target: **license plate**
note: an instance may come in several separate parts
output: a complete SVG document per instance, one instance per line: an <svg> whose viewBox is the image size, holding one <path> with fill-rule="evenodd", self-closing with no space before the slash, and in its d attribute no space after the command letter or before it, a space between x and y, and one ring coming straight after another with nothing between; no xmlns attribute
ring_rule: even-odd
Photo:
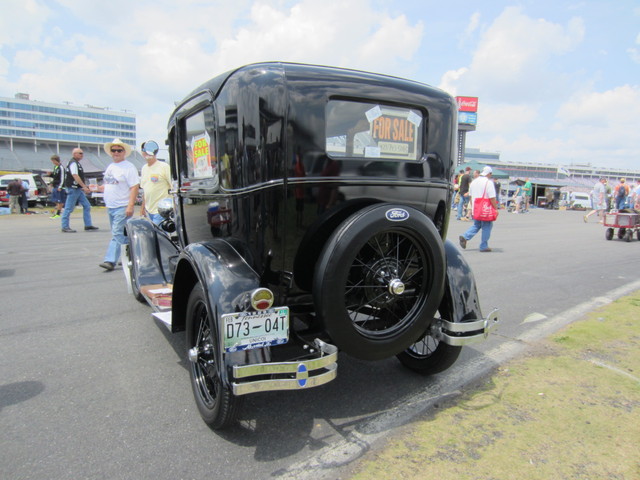
<svg viewBox="0 0 640 480"><path fill-rule="evenodd" d="M222 315L223 324L224 346L226 353L287 343L289 332L289 307L277 307L268 310L253 312L239 312Z"/></svg>

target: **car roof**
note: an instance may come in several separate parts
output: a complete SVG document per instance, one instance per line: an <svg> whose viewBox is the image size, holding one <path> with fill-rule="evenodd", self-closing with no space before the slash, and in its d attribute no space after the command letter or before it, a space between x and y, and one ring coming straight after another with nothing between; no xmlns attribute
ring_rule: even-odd
<svg viewBox="0 0 640 480"><path fill-rule="evenodd" d="M24 173L22 174L7 174L0 176L0 181L9 180L11 181L17 178L24 180L28 180L32 179L35 181L36 176L37 177L41 175L37 174L29 173Z"/></svg>

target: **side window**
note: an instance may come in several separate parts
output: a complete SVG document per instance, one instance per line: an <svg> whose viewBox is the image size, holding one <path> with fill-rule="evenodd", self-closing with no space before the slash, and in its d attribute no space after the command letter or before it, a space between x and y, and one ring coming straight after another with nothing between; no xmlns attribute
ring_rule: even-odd
<svg viewBox="0 0 640 480"><path fill-rule="evenodd" d="M190 183L197 182L209 189L218 185L218 164L216 155L214 119L212 110L208 108L197 112L183 119L183 130L180 140L181 144L178 148L180 159L180 174L183 180L188 179Z"/></svg>

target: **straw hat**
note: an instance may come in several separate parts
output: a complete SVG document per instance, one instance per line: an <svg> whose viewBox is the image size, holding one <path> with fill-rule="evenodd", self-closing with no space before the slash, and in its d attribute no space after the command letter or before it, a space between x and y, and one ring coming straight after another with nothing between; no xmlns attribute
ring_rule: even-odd
<svg viewBox="0 0 640 480"><path fill-rule="evenodd" d="M117 138L111 142L105 143L104 146L104 150L107 154L111 155L111 151L110 151L113 146L119 146L125 149L125 157L129 156L130 155L132 151L132 147L121 140Z"/></svg>

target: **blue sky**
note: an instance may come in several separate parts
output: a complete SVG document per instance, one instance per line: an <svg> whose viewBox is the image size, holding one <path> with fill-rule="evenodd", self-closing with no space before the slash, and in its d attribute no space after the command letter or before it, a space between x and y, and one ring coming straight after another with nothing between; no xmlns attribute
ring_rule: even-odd
<svg viewBox="0 0 640 480"><path fill-rule="evenodd" d="M453 95L479 96L478 129L467 135L467 146L501 153L502 160L556 164L590 164L595 166L640 169L640 4L637 0L593 1L537 0L520 2L401 0L184 0L180 1L154 0L2 0L0 23L0 96L12 97L17 92L29 93L32 99L57 103L66 101L133 111L137 114L138 140L166 138L165 124L175 103L204 81L231 68L258 61L277 60L342 66L401 76L442 88Z"/></svg>

